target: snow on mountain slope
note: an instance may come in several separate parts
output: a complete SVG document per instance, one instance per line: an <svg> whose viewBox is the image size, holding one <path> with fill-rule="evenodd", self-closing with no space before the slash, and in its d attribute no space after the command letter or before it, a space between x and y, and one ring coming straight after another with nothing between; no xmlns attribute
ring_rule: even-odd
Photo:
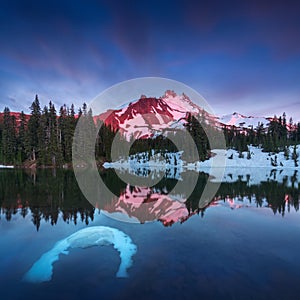
<svg viewBox="0 0 300 300"><path fill-rule="evenodd" d="M255 129L261 124L265 129L269 124L272 118L264 117L245 116L236 112L235 113L218 117L212 115L191 101L189 97L183 93L182 95L177 94L173 91L167 90L163 96L158 98L142 95L140 99L122 106L115 110L109 110L94 118L104 120L106 125L109 125L116 130L118 129L128 140L132 136L135 138L146 138L154 136L163 131L170 131L182 128L186 122L188 113L204 115L205 122L220 128L224 125L229 126L234 126L238 128L251 128Z"/></svg>
<svg viewBox="0 0 300 300"><path fill-rule="evenodd" d="M192 102L185 94L179 95L172 91L166 91L164 95L161 98L149 97L142 95L140 99L130 103L128 105L116 110L110 110L95 117L104 121L106 125L109 125L116 130L119 129L128 139L132 136L136 138L147 138L153 136L158 132L165 130L173 130L177 128L182 128L186 121L187 113L202 114L214 121L216 119L204 110Z"/></svg>
<svg viewBox="0 0 300 300"><path fill-rule="evenodd" d="M124 219L126 216L132 220L142 223L158 220L162 222L165 226L169 226L176 222L182 222L189 218L192 214L189 213L184 202L186 199L178 201L168 194L166 195L161 191L157 191L153 188L135 186L134 188L129 185L126 188L119 197L104 207L104 211L110 214L122 213Z"/></svg>
<svg viewBox="0 0 300 300"><path fill-rule="evenodd" d="M204 116L205 122L220 128L224 125L233 126L240 128L248 128L253 126L254 130L261 123L266 129L273 118L247 116L237 113L237 112L219 117L210 114L202 108L192 102L190 98L185 93L177 94L173 91L167 90L164 95L158 98L149 96L141 95L140 99L124 104L116 109L111 108L99 115L94 116L95 124L99 119L105 122L106 125L110 125L113 129L118 130L125 135L128 140L132 135L135 139L152 137L164 131L172 131L184 128L187 118L188 113ZM15 116L17 125L20 123L20 112L11 112L11 115ZM0 123L3 118L3 113L0 112ZM31 115L26 114L25 117L27 121Z"/></svg>
<svg viewBox="0 0 300 300"><path fill-rule="evenodd" d="M257 126L263 124L264 127L268 126L269 122L270 122L270 118L249 116L249 117L242 115L236 112L232 113L234 114L225 115L219 118L219 122L225 125L230 126L234 126L244 128L248 128L253 126L254 130Z"/></svg>

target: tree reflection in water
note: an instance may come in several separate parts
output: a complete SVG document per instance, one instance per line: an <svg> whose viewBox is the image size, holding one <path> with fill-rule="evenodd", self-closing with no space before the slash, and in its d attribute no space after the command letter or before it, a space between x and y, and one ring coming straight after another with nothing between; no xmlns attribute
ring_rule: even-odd
<svg viewBox="0 0 300 300"><path fill-rule="evenodd" d="M204 215L205 211L209 206L226 203L231 209L245 206L268 207L273 210L274 214L278 213L283 216L293 208L297 211L299 210L299 181L296 170L292 176L285 176L280 182L275 180L277 171L272 171L269 178L259 183L250 184L250 175L245 178L239 176L235 181L222 183L215 197L207 207L198 207L200 198L209 176L203 172L199 174L198 183L192 194L186 199L184 189L179 191L173 189L178 179L164 177L156 186L148 188L130 186L120 180L113 170L108 170L100 173L103 181L116 196L104 195L96 210L83 196L77 184L74 174L71 170L54 170L46 169L34 172L19 170L0 170L0 191L1 219L11 220L13 215L20 214L23 218L30 214L33 223L38 231L42 219L54 226L60 220L76 223L80 221L87 224L94 219L94 214L97 209L103 210L108 213L120 212L140 223L157 220L161 221L166 227L176 222L184 222L191 216L195 214ZM192 171L181 173L181 180L188 181Z"/></svg>

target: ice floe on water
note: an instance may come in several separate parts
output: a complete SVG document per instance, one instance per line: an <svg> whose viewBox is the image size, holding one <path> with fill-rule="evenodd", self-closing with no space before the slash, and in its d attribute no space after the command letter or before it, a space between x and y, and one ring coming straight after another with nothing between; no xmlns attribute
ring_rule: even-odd
<svg viewBox="0 0 300 300"><path fill-rule="evenodd" d="M51 250L43 254L38 261L35 262L29 271L25 274L24 279L26 281L35 283L49 281L51 280L53 272L53 263L59 260L59 255L63 254L67 255L69 249L76 248L85 248L93 246L100 246L113 244L114 248L119 252L121 260L119 268L116 275L118 277L128 277L127 269L131 267L132 263L132 258L135 254L137 250L136 246L132 241L130 237L120 230L114 228L103 226L93 226L78 231L64 239L57 242Z"/></svg>

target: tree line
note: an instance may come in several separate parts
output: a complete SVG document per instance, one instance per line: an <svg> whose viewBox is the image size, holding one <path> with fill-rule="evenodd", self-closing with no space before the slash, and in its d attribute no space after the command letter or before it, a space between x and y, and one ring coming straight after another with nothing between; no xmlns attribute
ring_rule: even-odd
<svg viewBox="0 0 300 300"><path fill-rule="evenodd" d="M75 146L83 153L82 159L84 162L84 152L93 147L95 151L95 156L98 161L111 161L111 149L113 140L117 140L120 146L118 150L121 157L126 147L130 143L130 154L155 151L155 153L162 152L175 152L179 150L170 139L162 135L133 141L133 136L128 142L123 134L98 120L95 124L91 109L84 103L76 114L73 103L70 107L62 105L57 113L55 105L51 102L42 109L37 95L30 107L30 115L25 115L23 111L18 118L6 107L0 120L0 164L29 165L34 163L38 166L52 166L59 167L72 162L72 149L74 133L78 120L82 117L85 130L78 133L86 136L76 137L78 142ZM248 151L247 158L252 158L247 146L251 144L262 147L263 151L275 153L283 150L287 159L292 158L296 162L298 158L295 145L293 152L289 147L300 143L300 123L294 124L291 118L288 123L285 114L282 116L273 118L266 128L262 123L255 128L242 129L232 126L226 126L222 128L226 141L226 147L236 149L243 158L243 152ZM210 132L209 136L218 138L218 128L207 119L204 114L193 115L189 112L186 117L185 130L175 129L166 136L173 134L185 148L182 158L191 161L196 157L202 161L210 157L210 143L206 133ZM187 134L192 137L196 146L190 145ZM97 129L99 129L97 135L95 135ZM87 134L90 138L86 140Z"/></svg>
<svg viewBox="0 0 300 300"><path fill-rule="evenodd" d="M37 95L30 108L31 112L29 117L22 112L18 121L15 116L10 111L8 107L4 108L3 117L0 123L0 163L7 164L21 165L25 162L34 162L40 165L47 165L60 166L64 163L69 163L72 159L72 139L76 123L76 113L73 105L69 108L65 105L61 106L58 115L54 104L51 102L42 109ZM81 108L79 113L82 114Z"/></svg>
<svg viewBox="0 0 300 300"><path fill-rule="evenodd" d="M74 173L70 170L39 170L35 173L31 173L27 171L14 169L10 172L0 172L0 218L4 218L9 221L13 219L13 216L18 214L25 218L27 215L31 215L31 220L38 231L43 220L54 226L60 220L74 223L83 222L87 224L92 221L97 210L85 199L78 186ZM216 195L214 201L222 202L228 197L232 199L238 197L242 200L246 197L258 207L265 207L266 202L269 208L273 210L274 214L280 214L283 216L293 208L297 211L299 210L300 190L300 185L296 170L294 175L286 177L283 182L278 182L274 180L267 180L256 185L249 184L248 180L244 181L240 179L235 182L223 182L220 187ZM185 203L186 207L190 214L199 213L204 214L207 208L199 208L199 201L208 180L208 174L203 173L199 173L198 181L194 190ZM127 184L122 181L113 170L107 170L100 174L105 183L117 198L126 193ZM164 178L151 188L156 194L159 191L163 193L172 191L176 183L175 179ZM115 197L110 193L102 196L100 209L110 208L115 201ZM183 200L186 197L184 188L181 192ZM186 181L190 177L189 173L187 173Z"/></svg>
<svg viewBox="0 0 300 300"><path fill-rule="evenodd" d="M25 115L23 111L18 118L6 106L0 121L0 164L22 166L29 166L33 164L37 166L49 166L60 167L66 164L71 164L72 160L72 151L75 129L79 119L83 130L79 131L74 146L80 154L82 151L82 161L84 162L86 153L94 146L95 152L95 158L99 161L110 161L112 142L117 140L119 147L118 149L120 157L124 154L124 149L130 144L130 154L149 151L154 148L155 153L175 152L179 150L173 142L165 136L160 135L146 139L139 139L134 141L132 136L129 141L120 132L113 129L110 125L106 125L100 120L94 121L92 112L85 103L79 109L76 114L73 103L69 108L65 105L61 106L58 113L52 101L42 109L37 94L30 107L30 115ZM189 114L187 117L186 131L176 130L171 134L177 135L182 144L188 145L188 140L185 141L187 132L190 133L195 142L197 154L201 160L205 160L209 154L209 142L204 130L195 116ZM195 147L185 148L187 157L195 157ZM94 136L98 128L98 133L95 141ZM216 130L211 126L211 130Z"/></svg>
<svg viewBox="0 0 300 300"><path fill-rule="evenodd" d="M264 152L275 153L284 152L286 159L290 158L296 161L297 159L296 145L300 143L300 122L294 123L291 117L287 123L286 115L284 112L283 115L278 117L274 116L270 121L268 125L260 123L255 128L252 126L248 128L241 129L234 126L223 126L223 130L226 141L227 147L235 149L239 152L240 157L243 157L243 152L248 151L247 158L252 158L248 148L249 145L258 146L262 148ZM289 151L291 146L293 146L293 152Z"/></svg>

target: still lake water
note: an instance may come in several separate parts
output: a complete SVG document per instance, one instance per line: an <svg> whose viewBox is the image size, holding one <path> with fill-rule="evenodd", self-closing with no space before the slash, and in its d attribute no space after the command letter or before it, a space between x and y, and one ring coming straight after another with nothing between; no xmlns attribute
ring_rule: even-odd
<svg viewBox="0 0 300 300"><path fill-rule="evenodd" d="M298 299L300 292L300 236L299 183L297 172L280 180L267 179L259 183L243 178L222 184L213 202L206 208L198 209L198 200L207 179L207 174L201 173L196 190L188 199L184 198L184 190L178 195L168 196L168 191L173 188L177 180L166 178L153 188L144 188L131 187L117 179L115 173L109 170L102 174L104 180L117 196L106 200L100 210L94 208L81 194L72 171L40 170L35 174L20 170L0 170L0 201L1 205L0 234L0 279L1 299L140 299L164 298L169 299ZM117 278L116 273L120 264L120 254L110 245L70 249L68 255L61 254L58 261L54 262L52 280L41 283L27 282L23 280L25 274L39 258L58 242L81 229L93 226L106 226L118 229L130 237L138 249L132 259L132 265L128 270L128 278ZM110 216L122 215L136 221L132 223L119 221ZM145 206L139 206L140 201L146 202Z"/></svg>

